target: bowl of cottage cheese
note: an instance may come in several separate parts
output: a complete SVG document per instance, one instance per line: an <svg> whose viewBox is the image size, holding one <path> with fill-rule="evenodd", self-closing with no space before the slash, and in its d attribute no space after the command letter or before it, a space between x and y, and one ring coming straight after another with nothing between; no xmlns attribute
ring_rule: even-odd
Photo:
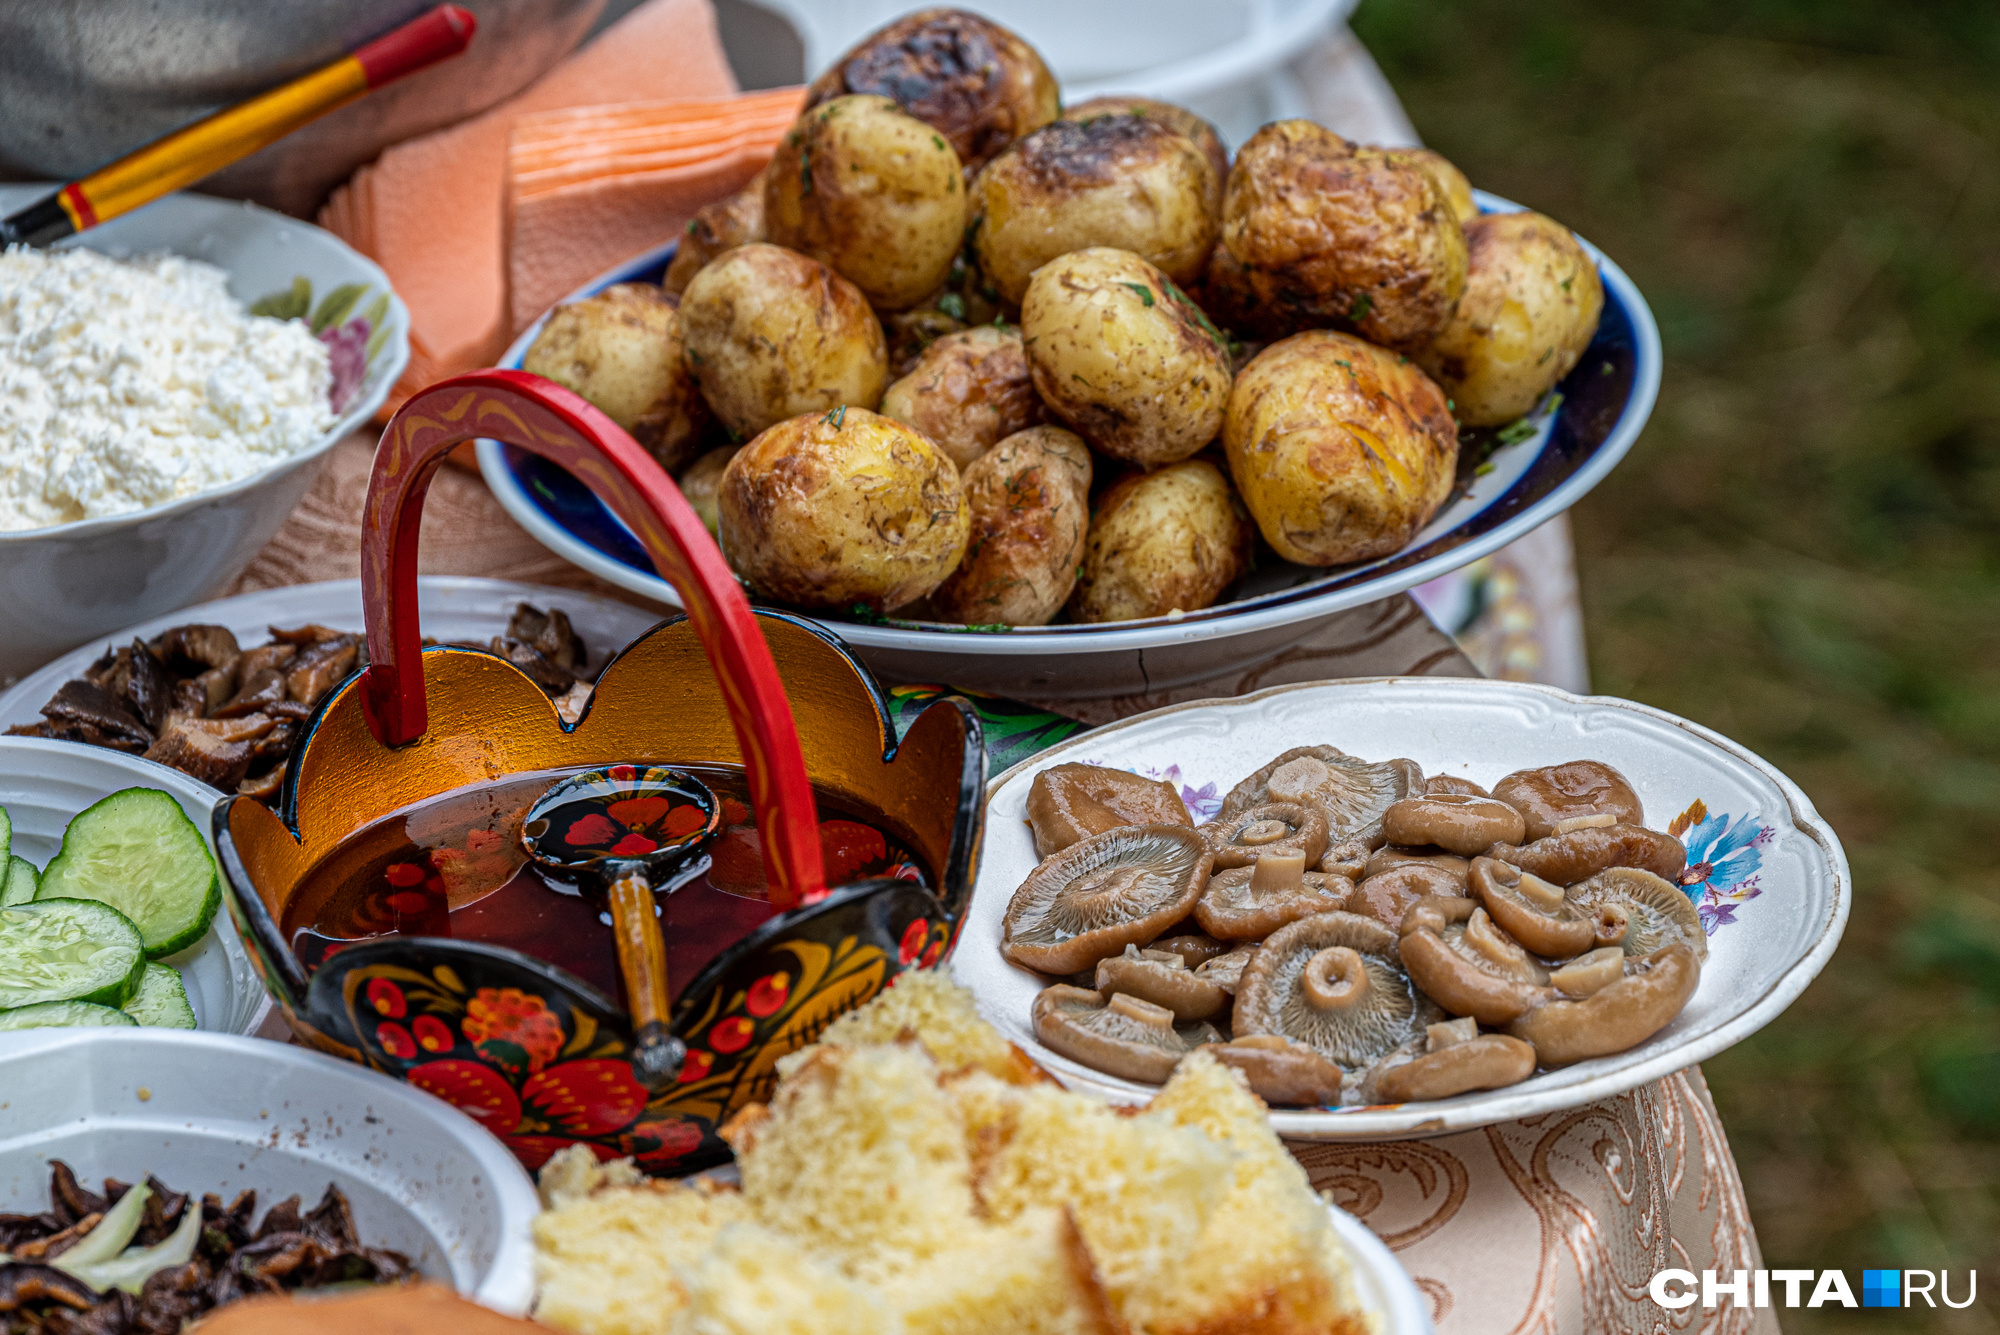
<svg viewBox="0 0 2000 1335"><path fill-rule="evenodd" d="M324 230L247 204L178 193L51 249L0 249L0 685L92 637L215 596L235 579L303 497L336 442L375 415L408 360L408 315L379 268ZM39 198L45 187L0 187L0 214Z"/></svg>

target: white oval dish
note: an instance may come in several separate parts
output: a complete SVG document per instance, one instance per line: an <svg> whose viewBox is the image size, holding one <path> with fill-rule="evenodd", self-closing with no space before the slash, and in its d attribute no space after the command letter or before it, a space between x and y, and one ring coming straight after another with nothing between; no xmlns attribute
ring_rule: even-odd
<svg viewBox="0 0 2000 1335"><path fill-rule="evenodd" d="M1169 707L1087 732L1024 761L992 780L978 885L953 961L953 974L976 994L982 1013L1064 1083L1119 1103L1142 1103L1155 1088L1103 1075L1040 1046L1029 1025L1030 1004L1048 980L1006 962L998 952L1003 916L1014 889L1037 864L1024 805L1035 774L1056 764L1083 761L1165 778L1180 785L1198 822L1209 817L1229 788L1278 753L1299 745L1328 744L1372 760L1408 757L1430 774L1450 773L1489 785L1510 771L1582 758L1603 760L1623 771L1643 799L1648 823L1660 829L1699 801L1706 809L1685 832L1690 864L1711 861L1711 879L1690 889L1711 936L1699 989L1673 1024L1633 1050L1536 1076L1514 1087L1431 1102L1384 1107L1273 1111L1272 1124L1282 1136L1313 1140L1370 1141L1437 1135L1583 1106L1703 1061L1762 1028L1799 995L1832 955L1849 912L1852 885L1841 844L1800 789L1766 761L1704 727L1641 704L1520 683L1436 678L1387 678L1281 686L1238 699Z"/></svg>
<svg viewBox="0 0 2000 1335"><path fill-rule="evenodd" d="M1376 1329L1383 1335L1433 1335L1434 1327L1429 1315L1430 1303L1388 1246L1359 1219L1328 1203L1335 1230L1356 1261L1356 1280L1363 1301L1378 1318Z"/></svg>
<svg viewBox="0 0 2000 1335"><path fill-rule="evenodd" d="M540 1205L533 1185L514 1157L490 1134L448 1104L365 1068L300 1048L253 1039L173 1031L51 1029L0 1035L0 1212L37 1212L46 1207L50 1159L63 1159L88 1186L108 1175L132 1182L151 1172L175 1190L232 1197L245 1188L257 1191L260 1211L296 1192L309 1209L331 1181L348 1195L361 1241L405 1253L428 1276L509 1315L525 1315L533 1295L531 1222Z"/></svg>

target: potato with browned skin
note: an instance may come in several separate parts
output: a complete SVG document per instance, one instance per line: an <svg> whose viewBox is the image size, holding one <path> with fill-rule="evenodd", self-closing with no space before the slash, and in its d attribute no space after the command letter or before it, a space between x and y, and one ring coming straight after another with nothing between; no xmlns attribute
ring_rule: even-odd
<svg viewBox="0 0 2000 1335"><path fill-rule="evenodd" d="M1380 148L1381 153L1392 161L1412 163L1429 171L1441 186L1457 220L1462 226L1480 215L1469 180L1455 164L1434 150L1422 147Z"/></svg>
<svg viewBox="0 0 2000 1335"><path fill-rule="evenodd" d="M938 131L900 109L892 99L869 94L834 98L804 113L780 142L764 175L764 225L769 240L820 260L857 285L879 310L903 310L920 304L945 282L964 238L966 198L959 158Z"/></svg>
<svg viewBox="0 0 2000 1335"><path fill-rule="evenodd" d="M890 96L907 112L941 132L971 174L1012 142L1057 117L1060 101L1057 81L1033 47L1000 24L961 10L934 8L911 13L868 36L837 60L808 89L807 109L848 93Z"/></svg>
<svg viewBox="0 0 2000 1335"><path fill-rule="evenodd" d="M1567 229L1538 213L1522 212L1482 216L1464 227L1470 255L1468 285L1452 320L1416 357L1453 399L1459 421L1466 426L1499 426L1523 416L1576 365L1593 338L1604 306L1601 279L1589 254Z"/></svg>
<svg viewBox="0 0 2000 1335"><path fill-rule="evenodd" d="M722 480L728 463L740 449L736 446L720 446L699 456L677 477L677 485L713 537L717 533L719 521L719 494Z"/></svg>
<svg viewBox="0 0 2000 1335"><path fill-rule="evenodd" d="M1093 246L1130 250L1183 284L1199 277L1217 237L1214 173L1207 156L1185 135L1152 118L1129 115L1103 115L1084 122L1058 121L1039 129L990 162L973 183L972 248L981 272L1006 303L1021 303L1034 271L1058 257Z"/></svg>
<svg viewBox="0 0 2000 1335"><path fill-rule="evenodd" d="M1200 148L1210 164L1215 185L1214 208L1219 217L1222 190L1226 182L1230 166L1229 154L1214 124L1190 109L1171 103L1137 96L1102 96L1064 107L1061 119L1084 122L1102 115L1135 115L1158 121L1186 136Z"/></svg>
<svg viewBox="0 0 2000 1335"><path fill-rule="evenodd" d="M753 243L729 251L695 275L683 297L679 312L689 367L716 416L740 440L802 413L824 412L841 405L875 408L888 378L886 345L879 322L860 289L820 262L773 244Z"/></svg>
<svg viewBox="0 0 2000 1335"><path fill-rule="evenodd" d="M1457 430L1443 393L1416 364L1361 339L1334 331L1312 331L1279 341L1263 351L1237 376L1222 436L1232 476L1265 538L1284 559L1309 566L1337 565L1390 554L1404 547L1444 502L1454 481L1458 451Z"/></svg>
<svg viewBox="0 0 2000 1335"><path fill-rule="evenodd" d="M1206 459L1192 459L1151 472L1126 474L1105 491L1095 507L1076 586L1068 606L1073 621L1090 623L1139 619L1207 608L1247 570L1255 531L1223 472Z"/></svg>
<svg viewBox="0 0 2000 1335"><path fill-rule="evenodd" d="M938 619L969 625L1037 626L1047 624L1062 608L1076 582L1090 523L1089 501L1092 467L1089 452L1081 438L1059 427L1039 426L1008 436L962 471L972 524L966 553L957 570L931 595L930 604Z"/></svg>
<svg viewBox="0 0 2000 1335"><path fill-rule="evenodd" d="M999 442L1044 421L1046 408L1034 388L1020 330L1008 326L983 325L939 337L926 348L909 372L891 384L883 396L879 412L915 427L941 448L963 470Z"/></svg>
<svg viewBox="0 0 2000 1335"><path fill-rule="evenodd" d="M763 221L763 185L761 176L736 194L703 206L686 225L678 239L677 249L660 283L663 290L671 294L682 294L696 273L722 254L741 245L766 240Z"/></svg>
<svg viewBox="0 0 2000 1335"><path fill-rule="evenodd" d="M677 470L690 460L714 418L685 360L680 317L671 299L650 283L617 284L585 299L555 308L522 359L523 370L545 376L582 396L627 431L667 470Z"/></svg>
<svg viewBox="0 0 2000 1335"><path fill-rule="evenodd" d="M761 596L807 608L846 611L861 605L877 612L889 612L929 593L958 566L966 548L970 514L955 466L925 438L908 426L863 409L847 407L781 421L742 448L726 466L719 494L719 542L733 569Z"/></svg>
<svg viewBox="0 0 2000 1335"><path fill-rule="evenodd" d="M1199 310L1165 274L1136 255L1109 247L1095 247L1062 256L1037 271L1022 307L1024 344L1034 387L1045 404L1104 454L1145 468L1190 458L1217 436L1230 395L1231 369L1227 346Z"/></svg>

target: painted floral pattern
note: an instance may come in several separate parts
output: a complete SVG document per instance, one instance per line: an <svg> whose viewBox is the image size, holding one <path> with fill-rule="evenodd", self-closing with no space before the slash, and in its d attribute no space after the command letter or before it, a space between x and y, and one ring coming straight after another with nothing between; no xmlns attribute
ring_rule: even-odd
<svg viewBox="0 0 2000 1335"><path fill-rule="evenodd" d="M1682 839L1687 851L1687 865L1679 877L1682 888L1694 902L1705 931L1712 936L1722 927L1737 923L1736 910L1762 894L1760 873L1763 852L1776 836L1773 828L1748 815L1709 814L1704 803L1698 799L1669 825L1668 832Z"/></svg>
<svg viewBox="0 0 2000 1335"><path fill-rule="evenodd" d="M337 286L315 300L313 284L305 276L297 276L289 288L265 296L249 306L250 314L284 320L301 319L328 350L331 381L328 400L335 413L343 412L361 388L368 371L387 339L390 298L386 292L378 292L364 304L371 290L366 284L352 283Z"/></svg>
<svg viewBox="0 0 2000 1335"><path fill-rule="evenodd" d="M1226 793L1214 780L1197 787L1187 781L1180 766L1176 763L1163 767L1118 765L1090 758L1081 763L1122 770L1167 783L1175 788L1197 824L1214 820L1219 813Z"/></svg>

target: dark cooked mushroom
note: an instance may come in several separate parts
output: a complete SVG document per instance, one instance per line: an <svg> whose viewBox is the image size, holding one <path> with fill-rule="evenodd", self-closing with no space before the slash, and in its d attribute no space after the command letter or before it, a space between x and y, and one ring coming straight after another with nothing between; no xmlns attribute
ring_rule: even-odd
<svg viewBox="0 0 2000 1335"><path fill-rule="evenodd" d="M1223 942L1200 932L1182 932L1171 936L1155 940L1150 948L1156 951L1180 955L1188 968L1197 969L1210 960L1229 953L1234 948L1233 943Z"/></svg>
<svg viewBox="0 0 2000 1335"><path fill-rule="evenodd" d="M1016 890L1005 915L1001 953L1013 963L1059 976L1093 967L1102 958L1121 953L1127 944L1146 944L1186 917L1207 882L1213 856L1191 827L1167 825L1122 826L1085 839L1043 861Z"/></svg>
<svg viewBox="0 0 2000 1335"><path fill-rule="evenodd" d="M1491 923L1484 909L1473 899L1429 898L1419 902L1404 916L1398 954L1418 987L1444 1010L1456 1016L1470 1016L1485 1025L1504 1025L1548 999L1547 975L1526 952Z"/></svg>
<svg viewBox="0 0 2000 1335"><path fill-rule="evenodd" d="M1362 1098L1368 1103L1403 1103L1441 1099L1475 1091L1505 1087L1526 1079L1536 1068L1536 1051L1530 1044L1508 1035L1479 1033L1474 1020L1465 1018L1429 1026L1424 1040L1390 1056L1370 1071L1362 1084Z"/></svg>
<svg viewBox="0 0 2000 1335"><path fill-rule="evenodd" d="M485 648L517 667L546 694L553 696L564 694L576 683L572 674L550 662L530 644L510 637L494 637Z"/></svg>
<svg viewBox="0 0 2000 1335"><path fill-rule="evenodd" d="M1228 818L1250 808L1275 803L1313 803L1327 816L1329 844L1336 848L1353 839L1372 849L1383 842L1379 820L1388 806L1421 789L1424 780L1419 766L1405 758L1371 764L1328 745L1290 749L1239 783L1224 799L1220 816Z"/></svg>
<svg viewBox="0 0 2000 1335"><path fill-rule="evenodd" d="M1643 824L1643 808L1629 782L1614 767L1598 761L1580 760L1509 774L1494 785L1492 796L1516 808L1525 819L1525 839L1535 841L1559 832L1558 823L1609 814L1614 822L1636 825Z"/></svg>
<svg viewBox="0 0 2000 1335"><path fill-rule="evenodd" d="M153 735L143 722L127 710L124 702L102 687L83 679L74 679L63 684L40 712L56 728L80 732L83 740L93 744L126 751L143 751L153 743Z"/></svg>
<svg viewBox="0 0 2000 1335"><path fill-rule="evenodd" d="M1230 941L1259 940L1297 919L1344 908L1354 885L1344 878L1304 872L1306 860L1298 851L1266 853L1251 867L1239 867L1214 873L1194 908L1194 918L1210 936Z"/></svg>
<svg viewBox="0 0 2000 1335"><path fill-rule="evenodd" d="M240 685L236 694L212 711L210 718L233 718L264 711L287 699L286 677L280 669L266 666L251 670L241 670L239 674Z"/></svg>
<svg viewBox="0 0 2000 1335"><path fill-rule="evenodd" d="M1165 1082L1182 1056L1203 1044L1221 1040L1214 1027L1204 1023L1176 1026L1172 1011L1130 995L1104 996L1094 991L1057 983L1036 997L1031 1016L1035 1035L1048 1048L1103 1073L1125 1079L1154 1083Z"/></svg>
<svg viewBox="0 0 2000 1335"><path fill-rule="evenodd" d="M1226 953L1206 961L1195 970L1198 976L1217 985L1233 995L1239 987L1242 973L1259 948L1259 942L1240 943Z"/></svg>
<svg viewBox="0 0 2000 1335"><path fill-rule="evenodd" d="M1371 877L1400 866L1414 864L1430 866L1450 874L1457 885L1463 891L1470 866L1469 859L1452 854L1421 848L1408 848L1386 845L1371 854L1362 873L1364 877Z"/></svg>
<svg viewBox="0 0 2000 1335"><path fill-rule="evenodd" d="M1327 849L1328 835L1326 816L1317 805L1275 803L1253 807L1198 828L1215 854L1216 870L1253 866L1267 854L1298 854L1304 867L1316 864Z"/></svg>
<svg viewBox="0 0 2000 1335"><path fill-rule="evenodd" d="M99 1302L98 1294L87 1285L53 1266L20 1262L0 1263L0 1312L14 1312L32 1304L53 1303L84 1312ZM12 1330L16 1327L9 1322L5 1328ZM24 1331L34 1326L21 1326Z"/></svg>
<svg viewBox="0 0 2000 1335"><path fill-rule="evenodd" d="M1262 1034L1279 1035L1305 1045L1346 1070L1362 1070L1412 1037L1438 1016L1436 1007L1419 994L1397 957L1395 933L1378 922L1343 912L1330 912L1292 922L1267 938L1243 972L1232 1013L1232 1029L1237 1037Z"/></svg>
<svg viewBox="0 0 2000 1335"><path fill-rule="evenodd" d="M1625 955L1621 947L1615 945L1596 948L1567 961L1550 971L1550 987L1564 998L1573 1000L1589 996L1618 980L1623 974Z"/></svg>
<svg viewBox="0 0 2000 1335"><path fill-rule="evenodd" d="M1264 1034L1240 1037L1228 1043L1206 1045L1200 1050L1244 1074L1252 1091L1268 1105L1332 1106L1342 1102L1346 1072L1312 1049L1279 1035Z"/></svg>
<svg viewBox="0 0 2000 1335"><path fill-rule="evenodd" d="M354 671L359 661L360 641L355 635L338 635L318 641L297 653L284 670L286 699L315 706L326 694Z"/></svg>
<svg viewBox="0 0 2000 1335"><path fill-rule="evenodd" d="M124 655L127 671L122 694L132 711L155 736L164 727L172 704L173 681L166 668L142 641L135 638Z"/></svg>
<svg viewBox="0 0 2000 1335"><path fill-rule="evenodd" d="M145 758L175 768L217 788L227 791L235 789L247 774L253 754L252 741L229 736L231 721L199 719L183 715L174 715L157 743L145 752ZM267 731L273 723L267 716L258 716Z"/></svg>
<svg viewBox="0 0 2000 1335"><path fill-rule="evenodd" d="M1383 813L1383 833L1391 844L1410 847L1431 846L1465 857L1482 853L1498 842L1519 843L1526 826L1522 816L1514 807L1493 798L1458 794L1433 794L1406 798L1391 805Z"/></svg>
<svg viewBox="0 0 2000 1335"><path fill-rule="evenodd" d="M1450 794L1482 798L1491 796L1487 789L1469 779L1459 776L1441 774L1430 776L1425 782L1423 791L1429 795Z"/></svg>
<svg viewBox="0 0 2000 1335"><path fill-rule="evenodd" d="M587 652L581 636L576 633L565 613L558 609L552 609L546 613L524 602L516 605L511 615L506 633L507 637L529 644L550 663L567 673L580 674L587 664Z"/></svg>
<svg viewBox="0 0 2000 1335"><path fill-rule="evenodd" d="M1573 829L1522 845L1496 843L1490 851L1493 856L1560 885L1572 885L1611 867L1635 867L1671 881L1677 878L1686 864L1686 847L1673 836L1639 826L1608 822L1600 825Z"/></svg>
<svg viewBox="0 0 2000 1335"><path fill-rule="evenodd" d="M1596 937L1593 916L1570 903L1561 887L1490 857L1479 857L1472 862L1468 887L1497 925L1529 951L1548 959L1567 959L1591 948Z"/></svg>
<svg viewBox="0 0 2000 1335"><path fill-rule="evenodd" d="M1230 1006L1231 992L1189 970L1181 956L1128 945L1122 954L1098 961L1095 974L1095 989L1099 994L1133 996L1170 1010L1177 1022L1183 1023L1213 1019Z"/></svg>
<svg viewBox="0 0 2000 1335"><path fill-rule="evenodd" d="M1700 960L1686 945L1676 942L1644 956L1627 956L1622 977L1581 1000L1554 1000L1528 1012L1509 1025L1509 1033L1533 1045L1541 1064L1552 1068L1628 1050L1656 1034L1678 1015L1699 984Z"/></svg>
<svg viewBox="0 0 2000 1335"><path fill-rule="evenodd" d="M195 675L210 669L234 669L240 656L240 648L234 633L220 625L188 624L169 629L150 642L148 647L169 671L179 675Z"/></svg>
<svg viewBox="0 0 2000 1335"><path fill-rule="evenodd" d="M1068 762L1039 772L1032 781L1027 802L1028 821L1034 834L1037 856L1045 858L1091 835L1122 826L1141 825L1193 826L1193 820L1174 785L1118 769Z"/></svg>
<svg viewBox="0 0 2000 1335"><path fill-rule="evenodd" d="M1599 946L1620 945L1627 955L1650 955L1668 943L1686 944L1700 959L1707 955L1706 935L1697 909L1684 891L1650 872L1631 868L1611 868L1593 876L1567 890L1569 901L1596 921L1594 943Z"/></svg>
<svg viewBox="0 0 2000 1335"><path fill-rule="evenodd" d="M1408 861L1369 876L1357 884L1346 905L1347 911L1374 919L1393 929L1399 928L1408 910L1425 897L1462 897L1465 893L1465 883L1446 870L1422 861Z"/></svg>

